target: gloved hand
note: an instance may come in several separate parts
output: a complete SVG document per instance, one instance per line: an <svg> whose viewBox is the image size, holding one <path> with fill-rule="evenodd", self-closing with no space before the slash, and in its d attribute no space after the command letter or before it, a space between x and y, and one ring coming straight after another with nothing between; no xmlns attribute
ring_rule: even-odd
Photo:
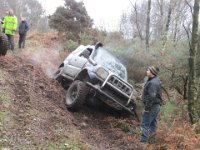
<svg viewBox="0 0 200 150"><path fill-rule="evenodd" d="M145 112L150 112L150 108L146 106L145 107L144 113Z"/></svg>

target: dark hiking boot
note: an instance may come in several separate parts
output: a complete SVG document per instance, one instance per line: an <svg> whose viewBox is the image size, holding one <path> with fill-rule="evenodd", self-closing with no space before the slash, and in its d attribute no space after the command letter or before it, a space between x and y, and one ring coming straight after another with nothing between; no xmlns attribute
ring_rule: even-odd
<svg viewBox="0 0 200 150"><path fill-rule="evenodd" d="M148 143L150 144L154 144L156 141L156 133L153 133L153 134L149 136Z"/></svg>

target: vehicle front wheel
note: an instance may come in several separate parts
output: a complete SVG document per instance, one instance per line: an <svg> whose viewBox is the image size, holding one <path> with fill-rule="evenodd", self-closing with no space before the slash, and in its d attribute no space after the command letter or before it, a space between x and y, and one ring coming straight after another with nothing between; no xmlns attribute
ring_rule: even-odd
<svg viewBox="0 0 200 150"><path fill-rule="evenodd" d="M78 111L82 105L85 99L87 94L88 94L88 89L87 85L84 82L77 80L72 83L67 91L65 99L66 106L68 109L69 110L74 111Z"/></svg>

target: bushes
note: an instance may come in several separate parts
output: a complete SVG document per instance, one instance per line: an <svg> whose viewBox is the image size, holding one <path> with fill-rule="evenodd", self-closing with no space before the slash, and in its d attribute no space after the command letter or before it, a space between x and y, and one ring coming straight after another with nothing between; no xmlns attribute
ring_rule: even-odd
<svg viewBox="0 0 200 150"><path fill-rule="evenodd" d="M78 43L72 40L68 40L65 44L64 49L66 51L71 52L76 49L79 45Z"/></svg>

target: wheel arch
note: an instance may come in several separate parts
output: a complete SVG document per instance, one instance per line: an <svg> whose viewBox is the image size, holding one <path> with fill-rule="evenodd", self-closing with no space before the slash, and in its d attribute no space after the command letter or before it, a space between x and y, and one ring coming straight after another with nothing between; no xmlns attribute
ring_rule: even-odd
<svg viewBox="0 0 200 150"><path fill-rule="evenodd" d="M78 80L83 81L85 82L89 80L88 70L86 69L83 70L76 76L74 80Z"/></svg>

